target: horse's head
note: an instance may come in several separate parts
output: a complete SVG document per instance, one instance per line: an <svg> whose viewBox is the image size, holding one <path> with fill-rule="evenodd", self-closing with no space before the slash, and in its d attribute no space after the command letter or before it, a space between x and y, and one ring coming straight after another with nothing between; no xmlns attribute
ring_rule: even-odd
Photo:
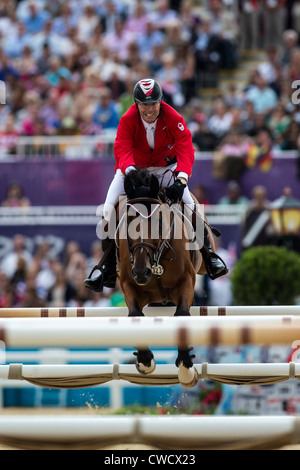
<svg viewBox="0 0 300 470"><path fill-rule="evenodd" d="M152 274L152 268L153 254L156 248L151 238L151 223L153 222L152 215L159 206L158 194L159 192L159 181L155 176L146 170L133 170L125 177L124 184L124 188L128 199L127 206L127 215L128 225L127 238L131 261L131 270L133 278L138 285L145 285L150 282Z"/></svg>

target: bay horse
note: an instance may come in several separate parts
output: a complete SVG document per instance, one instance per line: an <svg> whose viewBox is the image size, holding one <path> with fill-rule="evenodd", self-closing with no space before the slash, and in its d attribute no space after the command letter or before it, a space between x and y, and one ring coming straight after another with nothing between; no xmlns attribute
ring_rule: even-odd
<svg viewBox="0 0 300 470"><path fill-rule="evenodd" d="M125 177L124 186L126 197L123 204L119 204L119 223L116 233L117 261L117 270L120 284L128 310L128 316L143 316L143 307L153 304L168 305L176 305L174 316L189 316L194 297L194 290L197 272L201 272L202 258L199 250L190 251L185 247L191 238L192 226L184 222L181 210L178 211L178 204L169 206L163 202L163 190L160 186L157 178L147 170L133 170ZM186 387L193 387L197 381L197 372L193 365L192 359L196 356L190 354L191 348L187 345L183 348L178 348L178 355L175 363L178 368L178 375L180 383ZM136 356L136 367L141 374L148 374L154 371L155 367L154 355L149 348L137 349Z"/></svg>

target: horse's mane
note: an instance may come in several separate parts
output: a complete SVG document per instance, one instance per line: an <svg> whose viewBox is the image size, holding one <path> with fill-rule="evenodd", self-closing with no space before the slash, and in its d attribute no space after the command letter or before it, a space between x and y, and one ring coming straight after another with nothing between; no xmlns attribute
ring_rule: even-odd
<svg viewBox="0 0 300 470"><path fill-rule="evenodd" d="M158 194L160 189L159 184L158 178L146 169L136 169L131 171L125 176L124 183L124 189L127 196L130 199L141 197L158 198Z"/></svg>
<svg viewBox="0 0 300 470"><path fill-rule="evenodd" d="M125 180L125 181L129 179L130 179L134 185L134 186L138 187L143 186L149 187L150 185L151 177L155 175L149 172L149 170L142 168L137 168L133 170L132 170L126 175Z"/></svg>

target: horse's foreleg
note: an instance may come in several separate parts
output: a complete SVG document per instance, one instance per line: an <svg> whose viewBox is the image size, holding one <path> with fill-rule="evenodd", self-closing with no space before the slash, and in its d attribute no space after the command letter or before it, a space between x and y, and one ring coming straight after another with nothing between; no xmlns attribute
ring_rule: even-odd
<svg viewBox="0 0 300 470"><path fill-rule="evenodd" d="M178 375L179 381L182 386L186 388L190 388L195 386L198 380L198 373L193 364L192 360L196 355L189 355L192 348L185 344L181 344L178 348L178 355L175 364L178 368ZM194 295L194 290L193 288L194 284L192 275L189 276L187 275L184 283L181 284L179 299L176 310L173 316L190 316L190 307L192 303Z"/></svg>
<svg viewBox="0 0 300 470"><path fill-rule="evenodd" d="M187 274L184 281L180 283L179 290L177 297L178 298L176 312L175 310L174 316L190 316L190 307L192 304L194 296L194 285L195 283L191 274Z"/></svg>
<svg viewBox="0 0 300 470"><path fill-rule="evenodd" d="M146 346L144 348L140 349L137 348L137 352L132 353L136 356L136 360L135 364L137 369L141 374L146 375L151 373L156 369L156 365L152 351ZM133 317L144 316L144 315L139 306L136 302L132 301L129 307L129 312L128 316Z"/></svg>
<svg viewBox="0 0 300 470"><path fill-rule="evenodd" d="M179 303L177 306L176 310L174 314L174 316L190 316L190 312L189 305L185 302L179 302Z"/></svg>
<svg viewBox="0 0 300 470"><path fill-rule="evenodd" d="M131 284L127 282L124 282L121 287L124 294L124 296L125 302L128 308L128 315L129 317L138 316L144 316L144 315L142 311L143 306L140 301L139 295Z"/></svg>
<svg viewBox="0 0 300 470"><path fill-rule="evenodd" d="M192 359L196 356L194 354L190 355L190 351L194 348L188 346L187 344L183 344L178 347L178 355L175 364L178 368L178 375L179 381L182 386L186 388L191 388L195 386L198 380L198 373L195 367L194 367Z"/></svg>
<svg viewBox="0 0 300 470"><path fill-rule="evenodd" d="M138 294L132 285L128 283L123 283L122 288L124 295L125 301L128 308L128 317L133 317L144 316L142 311L143 305L141 298L141 294ZM151 373L156 369L156 365L152 351L146 346L141 349L137 348L137 352L132 353L136 356L136 360L135 364L137 369L141 374L146 375Z"/></svg>
<svg viewBox="0 0 300 470"><path fill-rule="evenodd" d="M175 364L178 368L178 375L179 381L182 386L186 388L191 388L195 386L198 380L198 373L196 369L193 364L192 360L196 355L190 355L191 348L178 348L178 355Z"/></svg>
<svg viewBox="0 0 300 470"><path fill-rule="evenodd" d="M144 316L143 312L142 311L137 304L133 303L128 309L129 311L128 315L129 317L140 316Z"/></svg>

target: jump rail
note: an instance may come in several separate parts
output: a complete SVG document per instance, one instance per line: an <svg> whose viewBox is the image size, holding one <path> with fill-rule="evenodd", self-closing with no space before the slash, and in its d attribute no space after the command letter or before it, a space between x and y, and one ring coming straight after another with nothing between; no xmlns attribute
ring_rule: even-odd
<svg viewBox="0 0 300 470"><path fill-rule="evenodd" d="M17 380L23 380L35 385L48 388L71 389L97 386L115 380L123 380L134 384L145 385L168 385L179 384L178 369L175 365L157 364L155 372L148 375L143 375L138 372L135 366L130 364L92 365L58 365L26 365L14 363L0 366L0 379ZM237 385L268 385L292 379L300 379L300 363L288 363L268 364L264 363L248 364L209 364L205 362L201 364L193 364L197 371L199 380L209 379L216 382Z"/></svg>
<svg viewBox="0 0 300 470"><path fill-rule="evenodd" d="M62 308L56 307L48 308L4 308L0 309L0 318L29 317L128 317L128 307L87 307L83 308L71 307ZM192 306L190 312L192 316L238 316L243 315L247 316L276 315L300 315L300 306L296 305L290 306L279 306L274 306L207 306ZM145 307L143 311L145 316L173 316L177 307Z"/></svg>
<svg viewBox="0 0 300 470"><path fill-rule="evenodd" d="M203 310L199 307L193 308L192 317L169 317L175 312L159 309L154 312L150 306L149 316L141 317L127 318L127 309L103 309L103 318L98 318L101 309L85 309L79 315L79 309L27 309L26 313L21 309L2 309L0 323L0 339L9 347L61 346L66 347L111 347L159 345L184 347L190 345L290 344L300 339L300 328L299 307L228 307L221 311L219 307ZM11 416L0 416L0 443L25 449L95 449L118 443L129 442L153 445L160 449L270 449L300 442L300 418L293 416L253 416L215 417L177 416L143 417L91 416ZM0 366L0 378L15 380L26 380L31 383L49 388L76 388L93 386L113 380L127 380L133 383L158 385L178 383L178 372L175 366L158 364L155 372L146 378L138 373L133 365L35 365L11 364ZM268 384L300 377L300 364L203 364L195 364L199 379L210 379L224 383L237 384Z"/></svg>
<svg viewBox="0 0 300 470"><path fill-rule="evenodd" d="M44 415L34 416L20 415L13 416L0 416L0 442L4 444L25 449L61 449L65 450L74 449L95 449L118 443L140 443L155 446L160 449L186 449L197 450L206 449L243 450L274 449L289 444L295 444L300 442L300 418L292 416L264 416L260 417L254 416L181 416L103 416L95 415L82 417L65 415L55 416Z"/></svg>
<svg viewBox="0 0 300 470"><path fill-rule="evenodd" d="M300 317L292 316L265 316L245 317L241 316L212 318L208 317L171 317L91 318L6 318L0 320L0 339L8 347L45 347L52 346L75 347L144 347L149 345L156 346L175 346L183 348L189 345L204 345L204 346L253 344L268 345L276 344L289 345L296 341L300 341Z"/></svg>

